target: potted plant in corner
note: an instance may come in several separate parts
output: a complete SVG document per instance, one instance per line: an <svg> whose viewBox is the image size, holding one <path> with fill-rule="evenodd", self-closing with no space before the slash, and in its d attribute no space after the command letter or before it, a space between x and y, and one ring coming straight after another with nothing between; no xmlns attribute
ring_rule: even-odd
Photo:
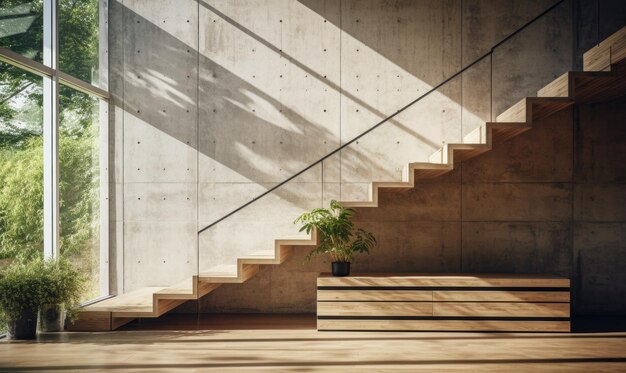
<svg viewBox="0 0 626 373"><path fill-rule="evenodd" d="M330 208L316 208L299 216L294 222L296 224L301 224L300 232L311 233L313 229L317 229L319 237L319 245L306 256L309 260L313 255L325 254L329 255L332 261L332 274L335 276L348 276L350 272L350 264L353 258L356 253L369 253L369 250L376 245L376 239L371 233L361 229L354 229L353 223L350 219L354 214L354 210L349 208L345 208L333 199L330 204Z"/></svg>
<svg viewBox="0 0 626 373"><path fill-rule="evenodd" d="M7 327L8 334L11 339L34 339L36 336L37 318L37 312L42 300L45 289L43 272L44 264L40 258L24 263L17 262L12 264L0 274L0 319Z"/></svg>
<svg viewBox="0 0 626 373"><path fill-rule="evenodd" d="M60 259L45 261L43 275L46 288L43 294L39 317L41 332L55 332L64 330L64 325L66 317L71 321L76 317L76 310L74 306L80 302L80 298L84 291L86 280L85 276L75 269L67 259L59 258Z"/></svg>

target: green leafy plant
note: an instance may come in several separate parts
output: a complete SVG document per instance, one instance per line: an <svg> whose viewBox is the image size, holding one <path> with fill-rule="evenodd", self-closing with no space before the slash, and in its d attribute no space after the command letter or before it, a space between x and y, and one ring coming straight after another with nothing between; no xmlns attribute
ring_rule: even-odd
<svg viewBox="0 0 626 373"><path fill-rule="evenodd" d="M354 224L350 219L355 213L353 209L343 207L337 201L333 200L330 204L330 208L316 208L299 216L294 222L296 224L301 224L300 232L305 232L309 234L317 228L320 244L306 256L308 260L315 255L326 254L330 256L333 262L351 262L356 253L369 253L369 250L376 245L376 239L371 233L361 229L354 229Z"/></svg>
<svg viewBox="0 0 626 373"><path fill-rule="evenodd" d="M45 274L45 265L42 259L36 259L26 262L17 262L10 265L0 276L0 320L4 326L10 320L15 320L20 318L23 312L29 312L36 313L45 296L46 287Z"/></svg>
<svg viewBox="0 0 626 373"><path fill-rule="evenodd" d="M63 305L69 319L74 320L77 314L75 306L80 302L81 298L85 291L87 280L86 276L80 272L66 259L62 258L44 262L43 276L46 287L41 300L41 305Z"/></svg>
<svg viewBox="0 0 626 373"><path fill-rule="evenodd" d="M76 314L74 306L78 304L83 293L86 281L86 277L76 270L67 259L45 260L38 258L25 261L15 262L0 274L0 321L4 324L9 321L19 318L24 311L36 312L43 304L61 304L65 306L69 318L73 319Z"/></svg>

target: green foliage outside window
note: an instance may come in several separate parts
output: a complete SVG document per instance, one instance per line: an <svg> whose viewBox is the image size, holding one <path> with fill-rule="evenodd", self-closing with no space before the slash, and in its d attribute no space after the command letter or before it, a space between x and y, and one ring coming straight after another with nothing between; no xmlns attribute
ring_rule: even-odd
<svg viewBox="0 0 626 373"><path fill-rule="evenodd" d="M28 261L43 256L43 209L42 94L42 78L4 63L0 63L0 258L15 261ZM60 248L62 256L69 258L84 273L92 275L97 272L97 256L92 252L99 247L98 217L99 167L98 130L99 116L97 99L81 92L62 86L59 93L60 118L59 141ZM59 69L86 82L96 81L98 76L98 45L99 29L97 0L59 0L58 20L59 24ZM42 62L43 1L3 0L0 6L0 46ZM14 33L6 28L14 24L6 20L28 19L29 27L25 32ZM90 297L97 292L94 285Z"/></svg>

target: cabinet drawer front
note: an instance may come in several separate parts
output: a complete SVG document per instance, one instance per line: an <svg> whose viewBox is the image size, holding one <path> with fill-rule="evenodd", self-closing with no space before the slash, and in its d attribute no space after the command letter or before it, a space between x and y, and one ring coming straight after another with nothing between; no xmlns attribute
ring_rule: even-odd
<svg viewBox="0 0 626 373"><path fill-rule="evenodd" d="M442 301L479 302L483 301L498 302L570 302L570 293L557 291L433 291L433 301Z"/></svg>
<svg viewBox="0 0 626 373"><path fill-rule="evenodd" d="M389 316L433 316L433 307L431 302L318 302L317 307L318 316L366 316L370 317Z"/></svg>
<svg viewBox="0 0 626 373"><path fill-rule="evenodd" d="M317 287L430 287L434 288L443 287L453 287L464 288L468 287L505 288L513 287L518 288L562 288L566 290L570 287L570 283L569 279L557 277L544 276L538 275L534 276L522 275L489 275L485 274L479 275L419 275L411 276L407 275L381 274L377 276L355 274L348 277L343 277L321 276L317 278Z"/></svg>
<svg viewBox="0 0 626 373"><path fill-rule="evenodd" d="M432 301L433 297L433 291L407 290L318 290L318 300L323 301Z"/></svg>
<svg viewBox="0 0 626 373"><path fill-rule="evenodd" d="M482 320L345 320L319 319L317 324L318 330L343 330L366 331L476 331L499 331L522 332L570 332L570 321L504 321Z"/></svg>
<svg viewBox="0 0 626 373"><path fill-rule="evenodd" d="M433 315L436 317L453 316L460 317L570 317L570 307L569 303L516 303L494 302L435 302L433 305Z"/></svg>

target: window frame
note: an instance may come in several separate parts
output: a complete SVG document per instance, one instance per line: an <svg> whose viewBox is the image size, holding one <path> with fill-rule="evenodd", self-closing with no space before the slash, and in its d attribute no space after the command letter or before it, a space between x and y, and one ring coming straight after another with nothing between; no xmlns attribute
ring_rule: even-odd
<svg viewBox="0 0 626 373"><path fill-rule="evenodd" d="M0 61L43 77L43 139L44 193L44 258L56 258L59 254L59 151L58 147L59 133L59 85L61 84L98 98L100 103L99 143L100 151L100 272L100 298L110 296L109 281L109 170L109 105L108 78L108 0L98 0L99 20L99 61L100 79L98 87L58 70L59 45L58 40L58 0L44 0L43 25L43 64L14 52L6 48L0 47Z"/></svg>

